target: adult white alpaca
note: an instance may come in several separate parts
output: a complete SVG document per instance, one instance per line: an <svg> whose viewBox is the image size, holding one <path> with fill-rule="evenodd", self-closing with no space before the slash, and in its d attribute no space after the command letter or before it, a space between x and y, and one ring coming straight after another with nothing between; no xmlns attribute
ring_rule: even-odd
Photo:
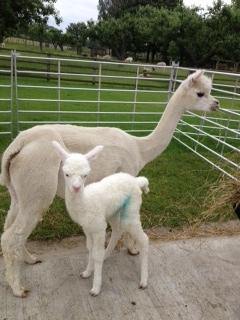
<svg viewBox="0 0 240 320"><path fill-rule="evenodd" d="M148 238L142 228L140 218L140 209L142 201L142 191L148 193L148 180L144 177L134 177L125 173L117 173L104 178L98 182L90 184L84 187L84 183L91 170L89 162L104 148L101 146L97 146L85 155L78 153L69 153L57 142L53 140L53 145L57 151L63 163L62 168L65 180L65 201L67 209L72 219L82 227L87 239L87 247L89 251L89 256L87 268L81 275L84 278L89 278L94 271L93 286L89 294L95 296L100 293L102 282L102 269L105 253L104 247L107 223L111 224L113 236L106 250L106 257L109 256L120 238L123 232L127 232L135 239L140 251L141 267L141 273L140 288L144 289L147 285L148 275Z"/></svg>
<svg viewBox="0 0 240 320"><path fill-rule="evenodd" d="M178 122L185 110L193 110L210 111L218 109L218 101L210 95L211 87L211 80L203 75L203 71L197 71L183 81L171 98L158 125L152 133L145 137L134 137L119 129L113 128L90 128L67 125L46 125L34 127L19 134L6 150L3 155L0 182L7 187L11 196L11 205L5 223L2 238L2 246L3 254L10 251L12 261L6 265L8 282L17 296L26 296L19 279L20 265L23 260L29 263L37 263L37 258L29 254L24 245L26 240L42 217L43 212L48 209L56 194L64 199L64 178L60 169L60 159L53 150L51 141L55 140L66 146L71 152L85 153L96 145L104 145L104 150L99 156L97 163L92 162L92 171L86 182L89 183L100 180L105 177L114 173L123 172L136 176L145 165L154 159L168 146ZM15 274L10 278L8 274ZM14 268L14 273L10 270Z"/></svg>

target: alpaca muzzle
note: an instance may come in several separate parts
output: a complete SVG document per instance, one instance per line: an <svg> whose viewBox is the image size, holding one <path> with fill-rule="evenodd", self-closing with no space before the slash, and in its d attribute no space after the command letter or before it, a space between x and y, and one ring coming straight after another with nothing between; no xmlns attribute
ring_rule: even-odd
<svg viewBox="0 0 240 320"><path fill-rule="evenodd" d="M219 101L218 100L214 100L214 101L211 106L210 109L211 107L211 111L217 111L219 109L220 105Z"/></svg>

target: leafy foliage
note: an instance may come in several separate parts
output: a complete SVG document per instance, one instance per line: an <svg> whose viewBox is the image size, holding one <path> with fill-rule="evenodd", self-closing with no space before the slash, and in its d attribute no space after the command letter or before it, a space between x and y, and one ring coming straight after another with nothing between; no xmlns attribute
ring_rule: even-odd
<svg viewBox="0 0 240 320"><path fill-rule="evenodd" d="M54 7L56 0L1 0L0 3L0 42L2 42L4 38L12 34L18 30L24 30L29 27L32 23L46 24L49 16L52 15L55 19L58 24L61 20L57 12Z"/></svg>
<svg viewBox="0 0 240 320"><path fill-rule="evenodd" d="M80 23L72 23L68 26L67 31L68 42L75 47L76 47L77 53L80 54L83 46L85 45L88 34L87 29L87 27L85 23Z"/></svg>

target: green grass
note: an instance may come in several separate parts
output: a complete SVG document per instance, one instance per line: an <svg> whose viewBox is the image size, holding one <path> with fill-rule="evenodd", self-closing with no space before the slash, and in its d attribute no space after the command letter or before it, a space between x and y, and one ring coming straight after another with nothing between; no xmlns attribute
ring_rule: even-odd
<svg viewBox="0 0 240 320"><path fill-rule="evenodd" d="M218 179L219 172L212 168L197 156L173 140L167 150L157 159L145 167L141 173L149 178L151 192L144 197L142 209L142 220L145 228L156 226L181 227L201 218L201 213L204 209L205 199L208 195L210 185ZM55 111L51 114L31 113L17 115L20 121L31 121L35 123L20 125L20 131L36 124L45 121L87 122L91 121L96 123L86 123L83 125L95 126L97 121L110 122L104 126L114 126L126 130L153 130L160 117L159 115L153 115L103 114L99 115L95 113L99 107L97 102L87 103L73 103L61 102L61 111L92 111L94 114L57 114L58 102L44 102L40 99L58 99L57 79L55 75L47 79L46 75L37 78L20 75L18 79L18 85L50 86L55 88L18 88L18 98L24 98L37 99L37 101L19 101L13 105L13 119L16 121L16 113L17 107L22 110L46 111L48 110ZM79 233L80 229L76 224L72 223L65 210L64 202L57 198L47 213L43 221L33 233L32 238L39 239L61 238ZM87 78L82 76L77 78L64 76L61 80L61 87L83 88L80 90L61 90L61 99L68 100L96 100L99 92L86 89L98 89L98 79L94 77ZM133 67L129 67L123 64L119 66L103 66L102 75L117 75L118 78L104 78L101 84L102 88L124 89L135 89L135 80L129 79L124 80L119 77L125 75L134 76L136 71ZM151 102L167 102L167 93L158 94L153 92L137 94L136 102L149 102L148 104L140 103L136 104L136 112L163 112L164 105L157 104L151 104ZM62 70L73 73L80 72L87 74L99 72L89 61L85 63L74 63L70 62L62 63ZM41 71L49 70L53 73L57 71L56 63L51 63L50 67L43 64L38 59L33 62L22 59L18 66L19 70L35 69ZM101 92L100 100L111 101L133 101L135 92L119 92L115 90L111 92ZM143 79L139 80L138 86L143 90L168 90L168 82ZM100 105L100 111L125 112L130 112L134 109L132 104L106 103ZM9 197L6 189L0 188L0 233L9 205ZM240 101L221 98L222 107L232 107L240 110ZM8 136L0 135L0 153L4 150L11 140ZM217 76L218 83L227 84L234 84L234 79ZM10 88L0 88L0 98L7 98L11 95ZM206 137L199 139L219 152L220 148ZM139 121L149 121L154 122L149 124L122 124L121 122L134 120ZM0 110L8 110L11 105L7 102L0 101ZM1 59L0 68L10 68L8 59ZM191 124L200 124L200 119L183 117ZM166 78L170 75L165 72L151 75L158 78ZM0 84L9 84L9 77L1 75ZM11 116L0 114L0 121L9 121ZM186 78L186 71L179 71L178 78ZM220 118L225 116L221 113L215 113L211 116ZM7 125L0 125L0 132L7 129ZM236 128L239 123L232 123L232 128ZM209 129L209 133L216 133L216 130ZM204 155L207 152L200 149ZM227 157L230 151L226 150ZM14 127L16 132L16 122ZM184 130L189 131L189 127ZM35 54L39 55L36 50Z"/></svg>
<svg viewBox="0 0 240 320"><path fill-rule="evenodd" d="M208 164L192 153L189 152L173 141L167 150L163 154L150 164L145 167L140 174L147 176L150 182L150 193L144 196L141 213L143 225L146 228L155 226L180 227L190 224L198 218L200 213L205 209L204 205L205 199L208 195L209 187L217 178L219 174L216 170L212 169ZM64 201L60 199L56 199L46 214L44 218L32 235L32 239L46 239L63 238L71 235L75 235L81 232L80 228L72 222L65 210ZM9 206L9 197L7 191L1 187L0 192L0 233L1 231L6 213Z"/></svg>

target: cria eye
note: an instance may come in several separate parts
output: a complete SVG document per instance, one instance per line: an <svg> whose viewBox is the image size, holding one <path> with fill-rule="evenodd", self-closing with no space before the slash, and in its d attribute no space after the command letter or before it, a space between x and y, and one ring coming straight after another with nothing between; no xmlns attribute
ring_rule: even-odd
<svg viewBox="0 0 240 320"><path fill-rule="evenodd" d="M87 175L83 175L84 180L86 177L87 179Z"/></svg>
<svg viewBox="0 0 240 320"><path fill-rule="evenodd" d="M202 92L198 92L197 95L199 97L203 97L204 95L204 93Z"/></svg>
<svg viewBox="0 0 240 320"><path fill-rule="evenodd" d="M69 174L66 173L65 176L68 177L69 177Z"/></svg>

